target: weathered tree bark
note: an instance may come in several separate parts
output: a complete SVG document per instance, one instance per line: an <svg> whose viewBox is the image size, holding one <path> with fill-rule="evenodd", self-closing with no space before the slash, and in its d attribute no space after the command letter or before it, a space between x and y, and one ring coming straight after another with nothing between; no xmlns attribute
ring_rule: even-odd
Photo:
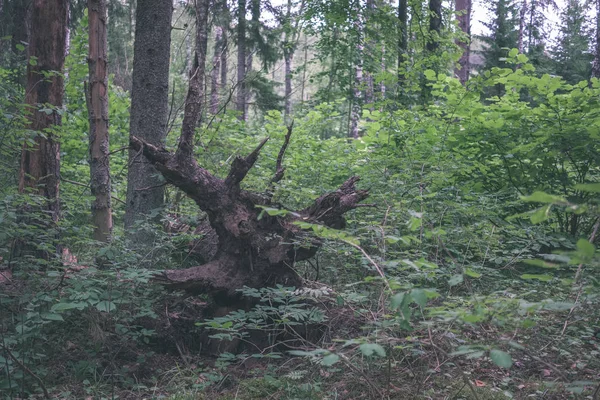
<svg viewBox="0 0 600 400"><path fill-rule="evenodd" d="M208 215L209 223L217 238L217 248L206 264L186 269L165 271L158 279L175 288L231 296L243 286L258 287L279 283L294 286L301 286L301 280L292 268L295 262L311 258L316 252L320 244L318 240L313 240L310 245L292 244L296 242L305 242L306 233L293 222L297 221L317 223L340 229L346 225L342 214L359 206L359 202L368 197L368 191L354 188L359 177L351 177L336 191L322 196L311 206L285 217L276 217L264 215L259 219L261 211L257 206L268 206L270 202L268 197L241 190L240 184L254 164L266 139L262 141L256 149L246 157L236 157L225 180L214 176L198 165L195 159L184 156L181 152L181 146L175 153L132 137L130 142L133 149L142 152L164 176L167 181L183 190ZM182 143L184 134L182 130Z"/></svg>
<svg viewBox="0 0 600 400"><path fill-rule="evenodd" d="M92 204L92 220L94 227L93 239L103 242L109 242L112 233L111 186L109 159L109 145L108 86L107 25L107 7L106 0L88 0L89 35L89 55L88 59L89 73L89 90L86 90L88 115L90 127L89 133L90 173L91 178L90 185L91 193L95 198Z"/></svg>
<svg viewBox="0 0 600 400"><path fill-rule="evenodd" d="M201 74L194 73L190 80L185 109L184 121L177 150L173 153L163 147L134 136L129 137L132 151L141 153L163 176L167 182L176 186L189 196L208 217L206 241L216 243L216 251L205 252L206 264L186 269L166 271L156 278L171 287L196 292L203 292L228 298L236 295L236 290L244 286L261 287L278 283L299 287L302 281L293 268L295 262L307 259L315 254L320 244L318 240L303 240L307 234L296 222L320 223L330 227L341 228L346 224L342 214L359 206L359 202L368 197L368 191L354 188L359 177L349 178L338 190L320 197L309 207L286 216L272 216L262 212L258 206L272 206L270 195L255 194L241 189L240 185L257 160L261 149L268 139L263 140L247 157L235 157L226 179L217 178L199 165L193 156L194 125L200 112ZM284 175L283 158L293 130L291 126L278 156L275 174L270 182L278 182ZM198 27L202 29L202 13L197 11ZM198 33L198 42L202 41L202 34Z"/></svg>
<svg viewBox="0 0 600 400"><path fill-rule="evenodd" d="M592 67L592 77L600 78L600 0L596 0L596 33L595 31L596 36L595 49L593 62Z"/></svg>
<svg viewBox="0 0 600 400"><path fill-rule="evenodd" d="M398 9L398 22L399 26L398 39L398 67L397 71L398 81L398 93L400 93L405 79L405 65L408 60L408 0L399 0Z"/></svg>
<svg viewBox="0 0 600 400"><path fill-rule="evenodd" d="M469 78L470 72L470 54L471 22L471 10L472 4L471 0L456 0L455 7L459 27L467 37L467 41L457 41L457 44L464 50L458 64L458 68L455 69L455 73L463 85L466 83Z"/></svg>
<svg viewBox="0 0 600 400"><path fill-rule="evenodd" d="M430 53L436 51L439 47L439 41L441 32L442 22L442 0L429 0L429 38L427 42L427 49Z"/></svg>
<svg viewBox="0 0 600 400"><path fill-rule="evenodd" d="M63 96L63 69L66 51L69 8L69 0L34 0L31 4L31 26L35 28L31 31L28 54L30 59L36 58L36 62L29 62L27 68L27 80L25 101L29 108L28 129L39 133L35 138L35 146L24 145L22 152L19 179L19 192L29 189L45 197L47 201L44 208L49 214L54 223L58 222L60 212L59 193L60 160L59 143L53 130L54 127L61 125L61 111ZM50 108L51 112L45 112Z"/></svg>
<svg viewBox="0 0 600 400"><path fill-rule="evenodd" d="M167 132L168 104L168 83L171 34L172 0L138 0L136 11L133 78L130 123L130 136L139 138L153 145L160 145L164 139ZM154 167L134 150L130 150L127 188L126 209L124 221L126 229L131 229L137 220L144 220L151 211L161 208L164 202L164 186ZM130 238L138 242L143 242L149 239L144 233L138 231L135 235L128 231Z"/></svg>
<svg viewBox="0 0 600 400"><path fill-rule="evenodd" d="M238 0L238 15L237 38L237 95L236 108L238 112L238 118L242 121L246 121L246 81L245 83L246 75L246 56L247 58L246 49L246 0Z"/></svg>
<svg viewBox="0 0 600 400"><path fill-rule="evenodd" d="M223 30L221 26L215 26L215 40L214 47L213 58L212 62L213 68L211 72L210 114L216 115L219 109L219 79L221 67L221 54L224 50L222 45L223 43Z"/></svg>

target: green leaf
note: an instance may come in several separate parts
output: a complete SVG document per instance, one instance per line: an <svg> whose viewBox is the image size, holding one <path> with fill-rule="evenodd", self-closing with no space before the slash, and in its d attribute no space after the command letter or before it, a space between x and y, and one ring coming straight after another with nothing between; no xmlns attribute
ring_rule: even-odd
<svg viewBox="0 0 600 400"><path fill-rule="evenodd" d="M494 349L490 351L490 357L494 363L498 366L502 368L506 368L507 369L511 367L513 363L512 358L509 354L503 351L495 349Z"/></svg>
<svg viewBox="0 0 600 400"><path fill-rule="evenodd" d="M521 196L521 200L528 202L550 203L551 204L562 203L566 203L566 200L559 196L551 195L541 191L537 191L529 196Z"/></svg>
<svg viewBox="0 0 600 400"><path fill-rule="evenodd" d="M381 345L374 343L364 343L359 346L360 349L363 355L367 356L371 356L375 354L381 357L385 357L386 353L384 349Z"/></svg>
<svg viewBox="0 0 600 400"><path fill-rule="evenodd" d="M340 357L336 354L330 354L326 356L321 360L321 365L326 366L331 366L338 362L340 359Z"/></svg>
<svg viewBox="0 0 600 400"><path fill-rule="evenodd" d="M98 303L97 302L96 307L99 311L106 312L114 311L116 309L116 305L113 302L109 301L102 301Z"/></svg>
<svg viewBox="0 0 600 400"><path fill-rule="evenodd" d="M511 58L513 58L517 56L519 52L520 51L516 48L513 48L509 51L508 56Z"/></svg>
<svg viewBox="0 0 600 400"><path fill-rule="evenodd" d="M427 295L424 290L420 289L413 289L411 292L411 296L414 302L422 308L426 306L427 300Z"/></svg>
<svg viewBox="0 0 600 400"><path fill-rule="evenodd" d="M593 183L591 184L578 184L574 187L578 190L595 193L600 193L600 183Z"/></svg>
<svg viewBox="0 0 600 400"><path fill-rule="evenodd" d="M41 318L46 320L57 321L64 321L63 317L60 314L48 312L49 313L45 313L41 314Z"/></svg>
<svg viewBox="0 0 600 400"><path fill-rule="evenodd" d="M470 277L475 278L479 278L483 275L480 273L478 273L469 268L467 268L464 272L464 274Z"/></svg>
<svg viewBox="0 0 600 400"><path fill-rule="evenodd" d="M550 215L550 211L553 204L549 204L536 210L536 211L531 214L530 219L533 224L537 224L542 222L548 219Z"/></svg>
<svg viewBox="0 0 600 400"><path fill-rule="evenodd" d="M587 240L583 239L579 239L577 243L577 249L578 253L579 253L586 258L592 258L595 252L595 248L593 244L589 243Z"/></svg>
<svg viewBox="0 0 600 400"><path fill-rule="evenodd" d="M529 60L527 56L524 54L518 54L517 59L518 62L521 63L525 63Z"/></svg>
<svg viewBox="0 0 600 400"><path fill-rule="evenodd" d="M468 353L466 356L467 359L477 359L482 357L486 354L485 353L484 351L476 351L474 352Z"/></svg>
<svg viewBox="0 0 600 400"><path fill-rule="evenodd" d="M448 281L448 284L451 286L455 286L462 283L464 280L463 274L455 274L457 275L453 275Z"/></svg>
<svg viewBox="0 0 600 400"><path fill-rule="evenodd" d="M428 69L424 71L424 74L427 80L431 81L435 81L437 78L436 72L435 71L431 69Z"/></svg>
<svg viewBox="0 0 600 400"><path fill-rule="evenodd" d="M524 274L519 277L522 279L529 280L534 279L539 280L545 282L547 282L553 279L552 275L543 274L545 275L535 274Z"/></svg>
<svg viewBox="0 0 600 400"><path fill-rule="evenodd" d="M402 293L398 293L391 298L391 306L392 310L397 310L402 304L404 300L405 294L403 291Z"/></svg>
<svg viewBox="0 0 600 400"><path fill-rule="evenodd" d="M67 310L76 309L82 310L85 306L85 303L57 303L51 307L51 311L54 312L58 312Z"/></svg>

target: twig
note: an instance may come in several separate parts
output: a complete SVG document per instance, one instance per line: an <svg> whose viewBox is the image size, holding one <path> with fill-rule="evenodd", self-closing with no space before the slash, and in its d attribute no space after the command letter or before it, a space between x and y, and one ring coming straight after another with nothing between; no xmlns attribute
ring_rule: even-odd
<svg viewBox="0 0 600 400"><path fill-rule="evenodd" d="M373 390L375 390L381 399L385 397L383 393L369 378L365 373L357 368L347 356L341 353L337 353L346 366L356 374L361 376Z"/></svg>
<svg viewBox="0 0 600 400"><path fill-rule="evenodd" d="M557 373L557 375L561 377L564 381L564 382L568 382L568 380L566 376L555 366L537 356L533 355L521 345L519 348L524 354L533 359L545 365L552 370Z"/></svg>
<svg viewBox="0 0 600 400"><path fill-rule="evenodd" d="M140 188L135 189L135 191L144 191L153 189L162 187L167 185L167 182L164 182L157 185L154 185L146 187Z"/></svg>
<svg viewBox="0 0 600 400"><path fill-rule="evenodd" d="M61 178L61 182L64 182L69 183L74 185L88 188L90 186L89 182L88 184L81 183L76 181L68 180L70 179ZM112 199L122 204L126 204L126 202L114 196L111 196Z"/></svg>
<svg viewBox="0 0 600 400"><path fill-rule="evenodd" d="M123 146L108 153L108 155L111 155L121 151L129 149L129 146Z"/></svg>
<svg viewBox="0 0 600 400"><path fill-rule="evenodd" d="M41 378L40 378L34 373L18 359L14 355L4 344L0 344L2 348L15 363L24 371L34 379L35 379L43 391L45 399L51 399L47 389L44 384Z"/></svg>
<svg viewBox="0 0 600 400"><path fill-rule="evenodd" d="M475 399L475 400L479 400L479 398L472 384L469 380L465 372L457 365L457 367L461 373L462 378L464 383L469 386L470 389ZM439 346L434 343L432 338L430 335L430 344L444 354L447 358L452 358L456 356L451 356L448 352Z"/></svg>
<svg viewBox="0 0 600 400"><path fill-rule="evenodd" d="M385 285L390 292L392 291L383 271L379 265L374 261L362 247L347 240L342 239L342 241L355 248L359 250L375 268L378 273L382 278Z"/></svg>

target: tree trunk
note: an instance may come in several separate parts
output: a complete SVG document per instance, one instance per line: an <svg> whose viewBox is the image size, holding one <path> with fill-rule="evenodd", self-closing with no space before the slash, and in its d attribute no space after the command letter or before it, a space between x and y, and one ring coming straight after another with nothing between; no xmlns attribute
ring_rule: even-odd
<svg viewBox="0 0 600 400"><path fill-rule="evenodd" d="M386 69L385 50L385 44L382 45L381 66L381 70L382 72L386 72L387 68ZM381 100L384 101L386 98L386 87L385 80L382 79L380 83Z"/></svg>
<svg viewBox="0 0 600 400"><path fill-rule="evenodd" d="M595 51L594 58L592 66L592 77L599 78L600 80L600 0L596 0L596 30L595 35L596 33Z"/></svg>
<svg viewBox="0 0 600 400"><path fill-rule="evenodd" d="M374 0L367 0L364 22L364 32L365 40L367 43L367 50L363 57L364 60L369 60L370 62L365 68L363 72L363 85L365 88L365 104L372 104L374 100L374 84L373 69L371 66L375 65L374 55L374 51L376 44L372 39L371 31L374 31L373 22L373 15L375 8Z"/></svg>
<svg viewBox="0 0 600 400"><path fill-rule="evenodd" d="M224 92L227 86L228 60L228 39L227 32L228 31L224 30L222 38L223 52L222 50L220 64L221 68L220 89Z"/></svg>
<svg viewBox="0 0 600 400"><path fill-rule="evenodd" d="M169 68L170 54L172 6L172 0L138 0L136 12L133 77L130 122L130 136L139 138L153 145L161 145L167 133ZM156 170L145 158L140 156L137 151L130 150L129 154L126 208L124 221L126 229L131 229L136 221L146 219L152 211L163 207L164 199L164 191L163 180L157 176ZM133 236L129 231L129 237L139 242L147 242L150 237L140 232Z"/></svg>
<svg viewBox="0 0 600 400"><path fill-rule="evenodd" d="M27 81L25 102L29 108L28 129L39 133L35 138L35 145L24 144L22 152L19 179L19 191L23 192L28 188L48 199L44 207L55 224L58 220L60 211L59 194L60 160L59 143L54 132L55 127L61 125L61 111L63 96L63 71L67 42L67 28L70 3L66 0L34 0L31 4L31 24L33 28L30 36L28 54L31 61L35 56L36 62L29 62L27 66ZM51 112L44 112L50 108Z"/></svg>
<svg viewBox="0 0 600 400"><path fill-rule="evenodd" d="M350 128L348 134L348 136L355 139L359 138L359 131L358 126L361 115L362 107L362 94L361 87L363 83L363 68L364 46L364 25L363 16L360 9L360 5L358 5L359 9L358 8L356 18L354 25L357 37L356 48L354 55L354 83L352 86L352 93L350 115Z"/></svg>
<svg viewBox="0 0 600 400"><path fill-rule="evenodd" d="M405 77L405 65L408 60L408 0L399 0L398 11L399 34L398 35L398 68L397 72L398 78L398 93L401 93L401 88L403 85Z"/></svg>
<svg viewBox="0 0 600 400"><path fill-rule="evenodd" d="M430 52L434 52L438 49L439 45L439 41L441 33L442 19L442 0L429 0L429 38L427 44L427 50Z"/></svg>
<svg viewBox="0 0 600 400"><path fill-rule="evenodd" d="M238 112L238 118L242 121L246 121L246 85L245 81L246 75L246 25L246 0L238 0L238 15L237 38L237 97L236 108Z"/></svg>
<svg viewBox="0 0 600 400"><path fill-rule="evenodd" d="M306 75L307 68L308 64L307 60L308 58L308 37L306 34L305 36L304 51L303 70L303 74L301 90L301 102L303 102L306 100L305 97Z"/></svg>
<svg viewBox="0 0 600 400"><path fill-rule="evenodd" d="M293 50L289 49L284 51L285 75L285 88L284 111L284 115L286 123L288 124L291 122L292 108L292 70L293 54Z"/></svg>
<svg viewBox="0 0 600 400"><path fill-rule="evenodd" d="M263 140L247 157L235 157L226 179L221 179L213 175L198 164L193 155L194 125L186 122L197 121L201 109L197 106L201 85L201 75L195 72L190 79L179 146L173 154L160 145L156 145L134 136L129 137L133 152L140 153L155 166L168 183L175 185L195 201L199 208L207 214L210 226L204 238L209 242L213 241L217 248L207 253L205 265L181 270L166 271L156 279L175 288L212 294L217 299L229 299L238 295L236 290L246 286L256 288L280 283L289 286L299 286L303 283L293 268L295 262L307 259L315 254L320 244L319 239L305 240L309 226L303 226L295 223L316 223L339 229L346 225L342 214L359 206L359 202L368 197L368 191L355 189L358 177L349 178L337 191L319 197L311 206L297 212L281 216L271 216L256 206L272 206L270 195L255 194L241 189L240 185L258 158L261 149L268 139ZM276 171L270 183L280 182L284 174L283 158L293 130L290 126L276 161ZM202 13L197 11L197 27L203 26Z"/></svg>
<svg viewBox="0 0 600 400"><path fill-rule="evenodd" d="M178 154L181 159L189 159L193 157L194 149L194 144L193 140L196 127L200 121L203 110L204 84L205 66L206 62L208 31L207 27L209 0L196 0L195 4L196 8L196 17L197 27L196 44L194 62L187 97L184 108L184 117L182 123L182 134L179 141L178 148Z"/></svg>
<svg viewBox="0 0 600 400"><path fill-rule="evenodd" d="M525 20L527 13L528 3L527 5L527 0L523 0L522 3L520 11L519 25L518 40L518 49L520 53L524 53L524 42Z"/></svg>
<svg viewBox="0 0 600 400"><path fill-rule="evenodd" d="M213 68L211 72L211 91L210 112L212 115L216 115L218 111L219 107L219 76L221 65L221 54L224 50L222 46L223 38L223 30L221 26L215 26L215 38L213 58Z"/></svg>
<svg viewBox="0 0 600 400"><path fill-rule="evenodd" d="M107 9L106 0L89 0L88 5L89 31L89 55L88 59L89 71L89 90L86 90L88 114L90 127L89 132L90 172L91 179L90 184L91 193L95 198L92 204L92 219L94 227L93 239L103 242L109 242L112 233L111 186L109 159L109 141L108 92L107 21Z"/></svg>
<svg viewBox="0 0 600 400"><path fill-rule="evenodd" d="M455 11L457 16L459 27L467 38L467 41L457 41L457 44L462 48L463 52L460 59L459 58L458 68L455 69L455 73L463 85L466 83L469 78L470 72L470 40L471 36L470 32L471 28L471 10L472 4L471 0L456 0L455 7Z"/></svg>

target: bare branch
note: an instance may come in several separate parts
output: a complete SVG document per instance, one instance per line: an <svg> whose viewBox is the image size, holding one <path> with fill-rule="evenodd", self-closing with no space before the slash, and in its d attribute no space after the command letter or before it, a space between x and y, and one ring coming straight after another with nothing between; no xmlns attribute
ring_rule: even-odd
<svg viewBox="0 0 600 400"><path fill-rule="evenodd" d="M232 164L229 174L225 180L225 184L230 188L238 187L240 182L244 179L249 171L255 163L257 161L260 151L269 139L268 137L261 141L257 147L247 156L243 158L239 156L235 158Z"/></svg>
<svg viewBox="0 0 600 400"><path fill-rule="evenodd" d="M368 197L368 190L357 190L355 185L361 178L357 176L353 176L343 183L338 190L324 195L315 200L313 205L299 212L305 219L314 220L327 226L339 229L345 227L345 222L343 215L347 212L358 207L360 202Z"/></svg>
<svg viewBox="0 0 600 400"><path fill-rule="evenodd" d="M276 183L280 181L283 177L285 172L285 169L282 164L284 155L289 144L293 129L294 122L293 120L287 128L288 131L285 137L284 142L280 150L277 158L276 167L276 171L274 176L271 181L272 183Z"/></svg>

